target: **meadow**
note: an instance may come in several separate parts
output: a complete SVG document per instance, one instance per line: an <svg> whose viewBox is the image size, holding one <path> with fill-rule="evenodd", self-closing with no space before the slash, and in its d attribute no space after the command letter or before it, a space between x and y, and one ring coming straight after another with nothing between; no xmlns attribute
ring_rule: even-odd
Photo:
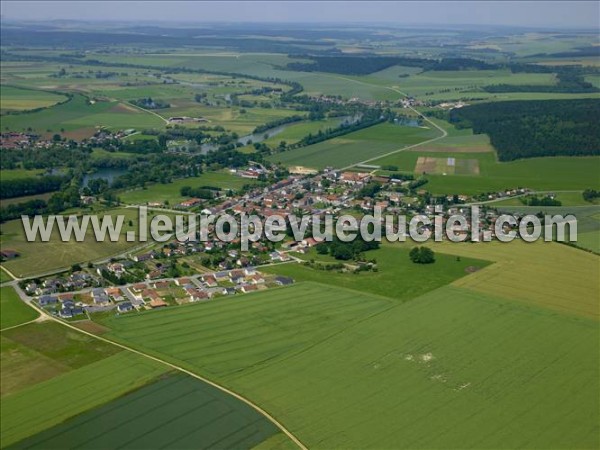
<svg viewBox="0 0 600 450"><path fill-rule="evenodd" d="M234 389L267 408L310 448L358 447L365 448L391 447L402 441L411 448L486 447L568 448L595 446L597 438L598 323L566 317L532 306L508 302L498 297L455 287L442 287L407 303L398 303L379 296L321 284L302 282L293 287L198 305L110 319L111 336L178 361ZM579 382L568 390L561 387L576 375Z"/></svg>
<svg viewBox="0 0 600 450"><path fill-rule="evenodd" d="M39 239L33 242L27 241L21 220L7 221L0 226L2 233L0 239L3 248L16 250L20 254L17 258L4 262L3 266L18 277L30 276L48 271L67 270L73 263L81 263L110 257L131 250L141 243L135 241L131 242L126 242L126 231L138 231L138 210L133 208L118 208L97 212L101 221L104 216L112 216L116 223L116 215L124 215L123 230L117 242L112 242L107 239L103 242L97 242L94 238L91 224L83 242L72 240L68 242L62 242L56 225L48 242L43 242ZM153 213L149 213L149 218L153 217ZM128 225L131 220L132 226Z"/></svg>
<svg viewBox="0 0 600 450"><path fill-rule="evenodd" d="M248 184L249 185L258 183L255 179L249 179L223 172L206 172L198 176L175 180L171 183L165 184L155 184L149 185L144 189L137 189L125 191L118 194L121 201L128 204L145 204L149 202L159 202L163 203L168 202L169 205L174 206L183 201L190 198L181 196L180 189L185 186L195 187L209 186L224 189L228 189L237 190Z"/></svg>
<svg viewBox="0 0 600 450"><path fill-rule="evenodd" d="M347 288L368 293L376 294L402 301L406 301L438 288L464 276L471 270L478 270L490 264L482 258L462 258L458 260L455 256L443 254L437 254L435 264L429 265L413 264L409 257L409 252L414 245L407 244L403 245L384 245L379 249L366 252L365 256L368 260L375 259L377 263L378 272L340 273L336 270L319 270L300 264L288 264L262 268L265 273L272 273L291 277L297 281L309 281ZM326 262L338 262L327 256L319 255L312 249L308 254L300 256L304 259Z"/></svg>
<svg viewBox="0 0 600 450"><path fill-rule="evenodd" d="M0 287L0 329L11 327L36 319L39 315L34 309L22 302L13 288L9 286ZM1 281L6 281L3 277ZM1 273L6 274L3 270Z"/></svg>
<svg viewBox="0 0 600 450"><path fill-rule="evenodd" d="M277 427L249 406L205 383L184 375L171 375L82 414L23 441L11 448L114 448L125 445L129 448L162 448L166 446L180 448L225 448L248 449L280 433Z"/></svg>
<svg viewBox="0 0 600 450"><path fill-rule="evenodd" d="M320 143L275 154L269 157L270 162L281 163L287 166L302 166L321 169L328 166L340 168L360 162L404 147L422 142L437 136L439 132L435 130L413 127L407 127L387 123L374 126L325 141Z"/></svg>
<svg viewBox="0 0 600 450"><path fill-rule="evenodd" d="M0 90L0 111L4 112L9 111L21 111L44 107L48 107L62 101L66 100L66 97L55 93L36 90L23 89L12 86L3 85Z"/></svg>

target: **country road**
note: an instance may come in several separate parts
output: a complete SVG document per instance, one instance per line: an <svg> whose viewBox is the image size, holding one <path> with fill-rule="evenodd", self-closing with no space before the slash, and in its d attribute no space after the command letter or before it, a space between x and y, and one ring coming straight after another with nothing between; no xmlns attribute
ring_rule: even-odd
<svg viewBox="0 0 600 450"><path fill-rule="evenodd" d="M442 133L441 135L425 141L416 144L410 145L391 151L387 153L370 158L347 166L340 169L341 170L346 170L361 165L367 164L370 162L404 151L420 146L434 142L444 138L448 135L447 131L428 118L413 107L407 107L424 120ZM364 85L390 90L399 94L404 97L408 97L407 94L395 88L387 86L381 86L361 81L343 77L334 76L334 78L342 79Z"/></svg>
<svg viewBox="0 0 600 450"><path fill-rule="evenodd" d="M44 310L31 302L29 297L22 291L18 285L17 281L7 283L13 286L20 298L27 304L36 310L44 318L58 323L75 331L104 342L118 347L124 350L131 352L159 363L199 380L217 389L230 395L243 402L257 411L279 428L297 447L303 450L309 450L301 441L276 419L266 411L245 397L229 389L184 368L126 345L120 343L104 337L96 335L81 329L49 314ZM33 321L40 321L38 318Z"/></svg>

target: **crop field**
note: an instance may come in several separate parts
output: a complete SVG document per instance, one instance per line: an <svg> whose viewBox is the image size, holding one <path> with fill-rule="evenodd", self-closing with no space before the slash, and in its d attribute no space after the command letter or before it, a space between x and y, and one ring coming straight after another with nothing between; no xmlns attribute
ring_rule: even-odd
<svg viewBox="0 0 600 450"><path fill-rule="evenodd" d="M2 448L58 424L69 418L107 402L144 385L166 371L166 366L129 352L120 352L114 355L34 385L3 398L1 406L2 418L1 428L2 434Z"/></svg>
<svg viewBox="0 0 600 450"><path fill-rule="evenodd" d="M145 189L138 189L126 191L119 194L121 201L128 204L145 204L149 202L168 202L169 205L174 206L189 198L181 196L180 191L182 187L189 186L194 188L205 186L209 186L224 189L240 189L245 185L256 184L257 180L245 178L227 173L217 172L206 172L197 177L192 177L183 179L179 179L167 184L156 184L150 185Z"/></svg>
<svg viewBox="0 0 600 450"><path fill-rule="evenodd" d="M3 248L14 249L21 255L2 264L13 274L19 277L37 274L47 271L68 268L73 264L91 260L95 260L124 252L135 247L140 242L126 242L126 231L138 231L138 212L134 208L109 210L99 213L100 222L105 215L113 216L113 223L116 223L116 215L124 215L123 230L117 242L110 242L107 237L104 242L97 242L94 238L91 224L83 243L72 240L68 242L61 242L57 226L54 227L50 240L46 243L39 240L32 242L27 241L21 220L14 220L3 223L0 228L2 232L0 239ZM129 227L129 220L133 222Z"/></svg>
<svg viewBox="0 0 600 450"><path fill-rule="evenodd" d="M43 91L22 89L3 85L0 89L0 111L21 111L50 106L62 101L67 100L65 96Z"/></svg>
<svg viewBox="0 0 600 450"><path fill-rule="evenodd" d="M417 174L431 174L454 175L479 175L479 163L477 159L457 159L453 157L444 158L418 157L414 171Z"/></svg>
<svg viewBox="0 0 600 450"><path fill-rule="evenodd" d="M429 182L425 187L434 194L453 194L457 193L474 194L485 192L503 190L507 188L526 187L531 189L544 191L559 190L581 190L589 188L600 188L600 183L597 174L600 169L600 157L555 157L533 158L507 162L498 162L494 153L471 153L449 152L444 154L444 158L467 159L476 159L479 163L479 176L440 175L427 175ZM369 164L378 165L396 165L401 171L412 172L416 166L419 158L439 158L440 154L435 152L413 151L405 151L373 161Z"/></svg>
<svg viewBox="0 0 600 450"><path fill-rule="evenodd" d="M571 214L575 216L577 220L577 241L574 245L600 254L600 206L596 205L588 205L572 206L565 204L560 207L536 207L520 205L518 206L498 206L499 211L511 213L517 212L523 214L536 214L540 212L553 215L558 214L565 216Z"/></svg>
<svg viewBox="0 0 600 450"><path fill-rule="evenodd" d="M413 246L407 243L402 245L383 245L380 249L366 252L367 259L376 259L378 267L378 272L364 272L356 274L314 269L300 264L288 264L262 268L264 272L288 276L298 281L309 281L347 288L380 295L399 300L406 301L438 288L464 276L470 271L482 268L489 264L485 259L463 258L458 262L455 256L440 254L436 255L436 263L430 266L415 264L410 261L408 253ZM313 259L317 261L330 261L330 257L319 255L313 251L301 257Z"/></svg>
<svg viewBox="0 0 600 450"><path fill-rule="evenodd" d="M125 107L116 102L97 102L90 105L82 95L75 95L72 99L65 103L35 112L7 116L3 117L3 127L16 131L23 131L31 127L34 131L43 135L66 132L85 132L90 137L97 128L104 126L110 129L115 129L164 127L165 122L151 113L145 112L135 108Z"/></svg>
<svg viewBox="0 0 600 450"><path fill-rule="evenodd" d="M291 124L288 126L281 132L263 142L268 145L274 146L278 145L281 141L285 141L288 144L294 143L300 140L309 134L315 135L320 131L324 131L330 128L332 129L340 125L341 120L337 118L330 118L325 120L313 121L307 121Z"/></svg>
<svg viewBox="0 0 600 450"><path fill-rule="evenodd" d="M525 243L520 241L508 243L495 242L470 245L459 245L446 242L432 246L436 250L466 257L479 258L495 261L495 263L467 277L457 280L453 284L457 286L470 289L480 293L500 296L520 302L542 306L561 312L583 317L600 319L599 305L600 287L597 282L597 276L600 270L600 259L596 255L552 242Z"/></svg>
<svg viewBox="0 0 600 450"><path fill-rule="evenodd" d="M406 146L413 145L436 136L440 132L428 129L413 127L407 127L390 124L380 124L316 144L276 154L268 158L273 162L281 163L287 166L293 166L297 165L321 169L330 166L339 168L366 160Z"/></svg>
<svg viewBox="0 0 600 450"><path fill-rule="evenodd" d="M114 448L125 445L129 448L163 448L167 446L177 448L225 448L250 449L265 440L280 433L278 428L249 406L205 383L184 375L172 375L80 415L19 443L15 448Z"/></svg>
<svg viewBox="0 0 600 450"><path fill-rule="evenodd" d="M8 286L0 287L0 329L11 327L33 320L40 315L32 308L22 302L13 288ZM6 274L3 270L1 273Z"/></svg>
<svg viewBox="0 0 600 450"><path fill-rule="evenodd" d="M496 447L501 445L566 448L593 447L597 439L598 326L594 321L559 316L533 306L525 306L467 289L444 286L408 303L398 303L364 293L312 283L301 283L289 288L159 312L109 319L112 336L177 360L234 388L276 415L310 448L354 447L369 448L389 447L400 441L413 448ZM583 380L568 391L560 387L575 375ZM539 366L549 367L539 374Z"/></svg>

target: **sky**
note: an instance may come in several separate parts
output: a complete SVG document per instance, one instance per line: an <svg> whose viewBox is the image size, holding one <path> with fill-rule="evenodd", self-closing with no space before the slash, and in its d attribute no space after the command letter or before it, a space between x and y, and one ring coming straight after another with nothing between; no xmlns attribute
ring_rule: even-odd
<svg viewBox="0 0 600 450"><path fill-rule="evenodd" d="M313 22L344 23L352 22L375 23L449 25L471 24L476 25L502 25L569 28L600 28L600 2L596 1L443 1L305 1L150 1L70 1L1 0L2 19L51 20L60 19L91 20L198 22Z"/></svg>

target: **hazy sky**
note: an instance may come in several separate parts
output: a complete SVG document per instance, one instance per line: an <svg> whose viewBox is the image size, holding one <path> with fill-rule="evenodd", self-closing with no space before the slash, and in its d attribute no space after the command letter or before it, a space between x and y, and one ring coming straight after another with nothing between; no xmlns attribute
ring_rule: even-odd
<svg viewBox="0 0 600 450"><path fill-rule="evenodd" d="M147 1L143 2L131 1L29 1L1 0L2 17L8 19L50 20L55 19L171 21L184 21L207 22L213 21L236 22L391 22L399 24L437 24L444 25L463 24L568 27L596 28L600 26L600 1L489 1L485 0L456 2L446 1L381 2L317 1L300 2L292 1L229 1L213 2Z"/></svg>

